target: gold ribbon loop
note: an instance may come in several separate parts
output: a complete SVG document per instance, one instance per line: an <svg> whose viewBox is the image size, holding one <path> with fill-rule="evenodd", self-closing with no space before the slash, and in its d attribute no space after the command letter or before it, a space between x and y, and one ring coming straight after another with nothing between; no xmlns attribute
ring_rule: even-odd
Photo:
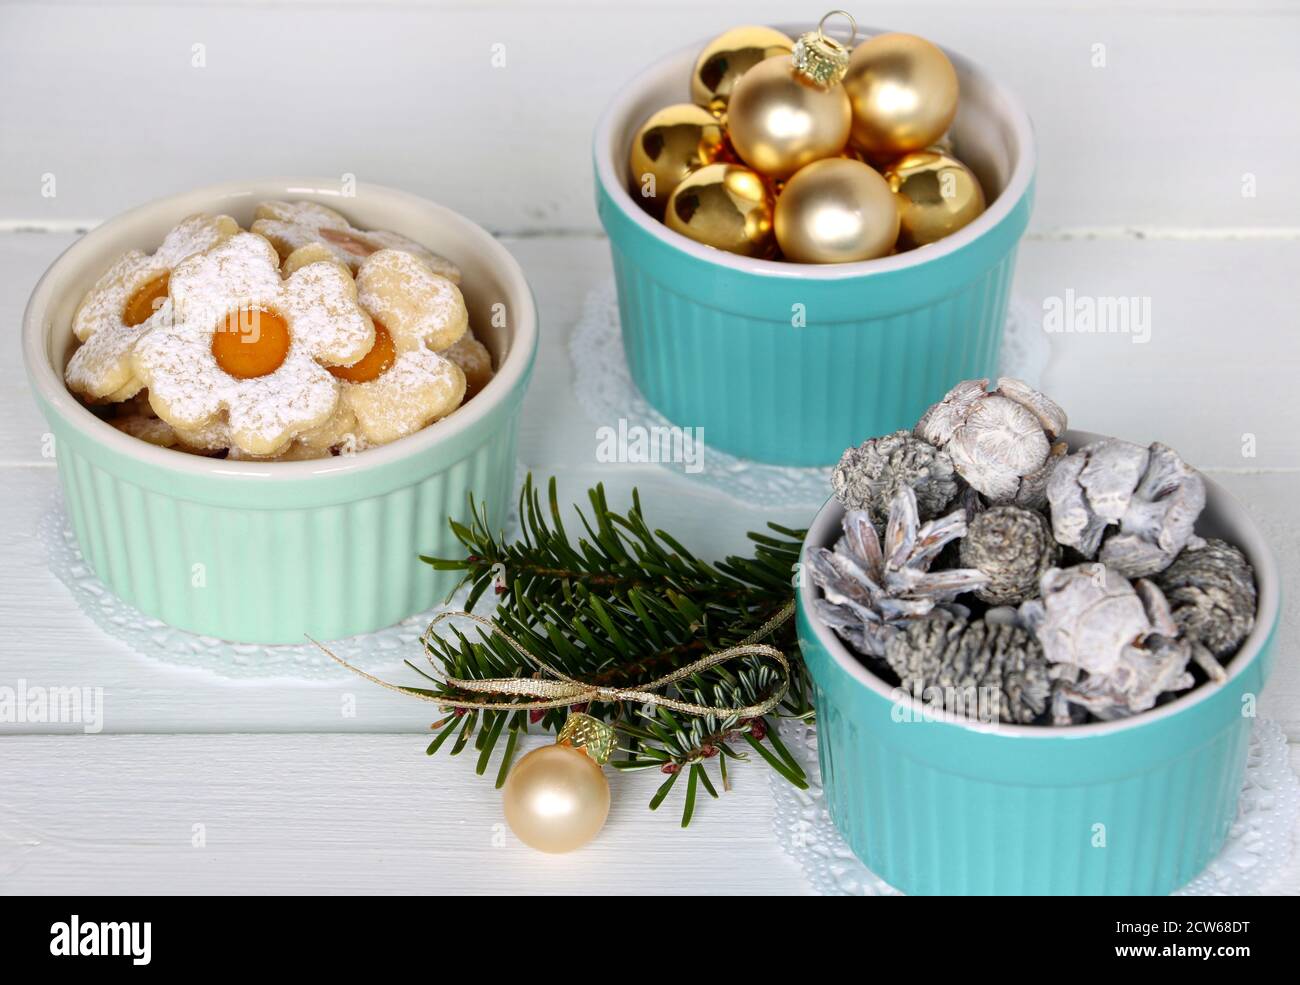
<svg viewBox="0 0 1300 985"><path fill-rule="evenodd" d="M429 694L387 682L351 665L309 636L310 641L333 660L372 683L446 707L471 710L544 710L599 701L649 704L690 715L753 718L770 713L778 706L790 686L791 668L782 651L760 642L789 619L794 609L793 601L741 643L709 655L636 688L615 688L589 684L568 676L528 651L521 643L489 620L464 611L442 612L433 619L420 640L426 643L435 626L450 618L466 618L486 628L487 634L501 637L519 656L549 677L466 680L443 675L444 686L473 693L533 699L526 701L476 701ZM783 680L771 696L758 704L739 707L712 706L678 700L655 692L694 674L745 655L769 658L780 666Z"/></svg>

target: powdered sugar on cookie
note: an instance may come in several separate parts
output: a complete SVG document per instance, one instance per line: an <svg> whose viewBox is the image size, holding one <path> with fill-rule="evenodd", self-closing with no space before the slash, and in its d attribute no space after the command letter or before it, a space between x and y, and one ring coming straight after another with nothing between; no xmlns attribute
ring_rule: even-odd
<svg viewBox="0 0 1300 985"><path fill-rule="evenodd" d="M359 266L356 280L359 300L363 308L388 330L399 353L421 348L439 351L454 345L464 334L468 326L468 313L459 288L448 279L438 274L419 258L397 250L383 249L368 256Z"/></svg>
<svg viewBox="0 0 1300 985"><path fill-rule="evenodd" d="M461 404L465 391L465 377L459 367L439 354L426 349L416 349L399 354L393 365L376 379L363 383L344 383L342 399L355 415L358 434L371 445L384 444L413 433L449 414Z"/></svg>
<svg viewBox="0 0 1300 985"><path fill-rule="evenodd" d="M128 399L140 391L143 385L136 376L131 360L131 354L140 337L154 325L172 320L171 301L165 298L158 311L147 320L136 326L111 327L95 332L74 352L65 370L65 381L71 390L89 399L116 402Z"/></svg>
<svg viewBox="0 0 1300 985"><path fill-rule="evenodd" d="M465 375L458 365L435 352L453 346L468 330L468 313L458 287L429 268L420 258L398 250L384 249L369 255L360 265L357 276L358 297L362 306L391 338L392 364L371 380L343 382L343 403L355 413L357 433L369 444L384 444L414 432L450 413L463 401L466 389Z"/></svg>
<svg viewBox="0 0 1300 985"><path fill-rule="evenodd" d="M167 234L159 248L151 255L135 249L123 255L102 275L80 304L73 318L73 333L84 345L75 353L64 375L69 388L88 399L117 401L131 396L141 388L131 375L130 352L144 327L166 303L169 274L183 259L211 248L240 231L236 222L228 216L197 214L187 218Z"/></svg>
<svg viewBox="0 0 1300 985"><path fill-rule="evenodd" d="M243 232L229 216L192 215L170 232L153 255L135 249L121 256L88 293L74 314L74 331L80 342L64 373L69 388L89 402L114 404L109 423L120 431L151 444L193 454L224 455L234 460L287 461L354 453L410 435L453 412L492 376L492 357L468 329L468 314L455 265L396 232L359 230L337 211L309 202L263 202L250 232Z"/></svg>
<svg viewBox="0 0 1300 985"><path fill-rule="evenodd" d="M494 376L492 356L490 352L475 335L472 329L467 329L465 333L455 344L441 352L443 356L458 365L465 374L467 386L465 401L471 400Z"/></svg>
<svg viewBox="0 0 1300 985"><path fill-rule="evenodd" d="M73 316L73 332L79 340L84 341L101 330L114 328L121 324L127 302L135 291L161 275L168 273L185 258L211 248L240 231L238 224L230 216L197 214L187 218L170 231L153 254L146 254L138 250L129 251L110 268L89 291Z"/></svg>
<svg viewBox="0 0 1300 985"><path fill-rule="evenodd" d="M172 323L151 327L138 341L131 360L137 376L149 389L150 404L160 417L179 429L198 429L225 413L232 446L252 455L272 455L282 451L295 436L321 424L337 409L340 387L325 365L348 365L364 356L374 342L374 325L357 304L355 283L333 263L314 263L298 269L285 282L280 279L278 254L266 240L254 233L240 233L205 253L179 263L171 275ZM250 376L233 375L220 364L214 350L214 334L230 330L230 312L241 312L239 343L261 344L263 320L268 329L277 317L287 328L288 340L282 361L268 372Z"/></svg>
<svg viewBox="0 0 1300 985"><path fill-rule="evenodd" d="M179 430L151 413L124 413L110 421L113 427L127 434L161 447L172 448L192 454L209 455L218 452L223 452L229 447L229 433L224 419L218 419L202 428L193 431Z"/></svg>
<svg viewBox="0 0 1300 985"><path fill-rule="evenodd" d="M313 243L324 244L335 257L355 271L363 259L378 250L386 248L399 250L419 257L433 270L457 284L460 280L460 272L455 264L418 243L394 232L379 230L370 231L356 228L341 214L325 206L309 201L286 202L270 201L259 204L251 230L266 237L276 248L282 258L287 258L295 250Z"/></svg>

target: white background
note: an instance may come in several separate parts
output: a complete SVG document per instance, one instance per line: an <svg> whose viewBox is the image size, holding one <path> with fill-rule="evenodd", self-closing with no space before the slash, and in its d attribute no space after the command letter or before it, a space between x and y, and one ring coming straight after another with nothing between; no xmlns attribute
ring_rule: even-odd
<svg viewBox="0 0 1300 985"><path fill-rule="evenodd" d="M773 517L662 469L597 466L595 428L573 402L565 340L588 291L611 275L592 204L589 133L607 98L638 68L668 50L740 23L815 20L826 6L797 2L300 2L0 4L0 311L8 328L0 343L0 683L105 687L106 735L12 735L54 728L0 726L0 891L595 891L804 892L806 884L771 836L767 779L760 767L738 769L731 794L703 804L690 830L678 830L675 811L646 812L655 776L613 777L615 804L606 832L585 852L557 859L533 854L499 831L499 797L466 758L423 757L427 707L352 681L235 683L146 661L96 630L49 571L35 528L56 497L56 467L40 454L45 430L24 381L17 335L21 310L35 279L82 230L137 203L195 186L247 175L338 173L414 191L459 210L499 235L524 266L539 300L544 343L523 423L520 459L536 472L558 472L570 498L602 479L618 503L637 484L653 520L713 556L741 546L743 533ZM1123 335L1053 335L1043 385L1083 428L1171 444L1242 498L1273 538L1292 600L1300 590L1300 434L1296 286L1300 265L1300 112L1300 5L1294 2L912 3L858 7L863 22L923 34L981 61L1018 91L1030 109L1041 145L1038 197L1014 292L1036 308L1071 289L1082 296L1150 298L1153 336L1144 346ZM1261 708L1300 742L1299 627L1288 605L1276 671ZM356 695L357 717L341 717L342 695ZM1300 891L1300 867L1293 866L1279 886ZM207 847L191 848L193 825L205 826ZM505 67L492 67L493 45L504 45ZM56 196L42 196L44 176L54 175Z"/></svg>

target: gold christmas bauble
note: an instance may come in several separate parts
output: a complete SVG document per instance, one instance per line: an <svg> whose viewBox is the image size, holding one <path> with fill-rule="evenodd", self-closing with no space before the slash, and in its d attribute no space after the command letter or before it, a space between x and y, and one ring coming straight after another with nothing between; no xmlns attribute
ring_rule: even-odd
<svg viewBox="0 0 1300 985"><path fill-rule="evenodd" d="M716 160L725 148L726 140L722 125L710 112L693 104L685 103L666 107L653 114L638 130L633 140L629 158L633 195L655 214L660 215L676 187L693 171Z"/></svg>
<svg viewBox="0 0 1300 985"><path fill-rule="evenodd" d="M852 105L852 142L871 158L880 162L926 147L941 138L952 122L958 106L959 88L956 72L944 52L929 41L911 34L891 33L877 36L858 45L852 53L843 83Z"/></svg>
<svg viewBox="0 0 1300 985"><path fill-rule="evenodd" d="M771 256L776 245L773 233L773 203L770 191L761 175L741 164L714 163L695 171L679 185L669 201L664 220L670 228L699 242L729 252L762 259Z"/></svg>
<svg viewBox="0 0 1300 985"><path fill-rule="evenodd" d="M727 113L727 126L735 151L745 163L768 177L779 179L787 177L811 162L839 154L848 140L852 118L849 100L841 84L822 87L806 79L796 71L789 56L778 56L763 61L743 75L733 91Z"/></svg>
<svg viewBox="0 0 1300 985"><path fill-rule="evenodd" d="M978 179L968 167L948 154L928 150L907 154L888 165L881 173L895 194L900 220L899 247L908 249L934 242L958 230L978 217L985 210L985 198Z"/></svg>
<svg viewBox="0 0 1300 985"><path fill-rule="evenodd" d="M727 104L736 83L745 72L767 58L783 54L790 55L794 44L793 40L781 32L769 27L751 25L734 28L717 37L704 48L698 57L691 76L691 99L698 105L719 116L726 111Z"/></svg>
<svg viewBox="0 0 1300 985"><path fill-rule="evenodd" d="M532 848L548 853L563 853L579 848L594 838L604 825L610 805L610 789L600 766L583 750L567 744L554 744L530 751L512 766L503 789L503 804L506 821L517 837Z"/></svg>
<svg viewBox="0 0 1300 985"><path fill-rule="evenodd" d="M858 161L839 157L812 163L798 171L785 186L776 204L775 215L776 236L785 257L790 260L808 263L839 263L872 259L890 254L898 235L899 218L892 191L883 178L868 165Z"/></svg>

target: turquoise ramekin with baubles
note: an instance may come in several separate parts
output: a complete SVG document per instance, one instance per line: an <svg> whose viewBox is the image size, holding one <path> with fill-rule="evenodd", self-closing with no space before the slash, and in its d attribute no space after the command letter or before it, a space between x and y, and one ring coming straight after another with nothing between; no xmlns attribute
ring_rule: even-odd
<svg viewBox="0 0 1300 985"><path fill-rule="evenodd" d="M705 442L731 454L780 465L826 466L859 437L907 425L956 379L995 375L1017 245L1027 225L1033 199L1035 152L1031 123L1016 96L969 60L909 35L856 33L857 45L827 28L792 41L808 28L737 28L706 44L692 44L651 65L615 96L596 128L594 142L597 206L612 252L623 341L632 378L646 399L674 425L702 428ZM857 80L848 123L841 105L830 107L831 146L811 149L764 145L761 111L774 107L816 121L824 106L799 102L817 86L792 89L795 105L780 104L795 49L826 45L857 58L879 47L874 69L850 61L844 88ZM859 103L869 103L892 82L878 79L873 98L863 75L902 60L955 102L955 116L930 122L930 133L900 124L896 145L860 126ZM882 200L881 188L904 195L899 235L868 229L876 241L855 253L833 238L807 246L808 225L858 221ZM819 189L847 178L862 195L859 212L816 213ZM824 158L786 174L811 154ZM758 118L757 137L739 125ZM866 254L870 259L815 263Z"/></svg>
<svg viewBox="0 0 1300 985"><path fill-rule="evenodd" d="M1266 539L1242 505L1167 448L1070 431L1056 406L1017 380L962 383L915 426L850 448L833 474L835 493L807 532L797 593L797 637L814 685L820 763L828 813L853 851L875 874L908 894L1167 894L1187 884L1217 857L1236 817L1258 697L1270 671L1280 607L1278 571Z"/></svg>

